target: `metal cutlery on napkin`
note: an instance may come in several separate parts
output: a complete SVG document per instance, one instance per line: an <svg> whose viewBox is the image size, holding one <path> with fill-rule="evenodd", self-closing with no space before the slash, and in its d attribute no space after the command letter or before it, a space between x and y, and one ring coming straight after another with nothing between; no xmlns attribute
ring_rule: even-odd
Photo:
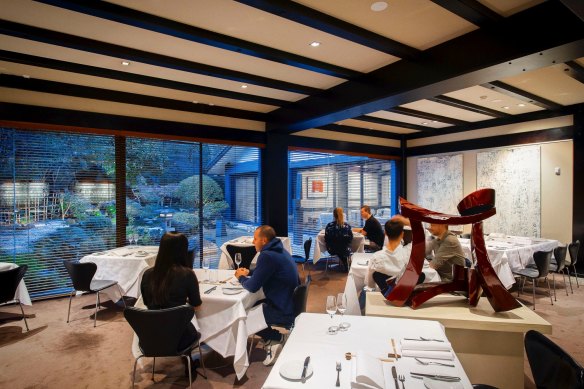
<svg viewBox="0 0 584 389"><path fill-rule="evenodd" d="M304 362L303 370L301 376L301 382L304 383L306 382L306 376L308 367L310 360L310 356L307 356Z"/></svg>
<svg viewBox="0 0 584 389"><path fill-rule="evenodd" d="M209 294L214 291L217 287L218 286L214 286L203 293L208 294Z"/></svg>
<svg viewBox="0 0 584 389"><path fill-rule="evenodd" d="M398 389L399 389L398 377L395 365L391 368L392 374L395 384L395 388Z"/></svg>
<svg viewBox="0 0 584 389"><path fill-rule="evenodd" d="M419 338L404 338L404 340L415 341L431 341L440 342L444 342L444 340L438 339L429 338L425 338L420 336Z"/></svg>
<svg viewBox="0 0 584 389"><path fill-rule="evenodd" d="M339 387L340 385L340 372L342 368L341 366L341 362L336 362L336 368L337 374L336 387Z"/></svg>
<svg viewBox="0 0 584 389"><path fill-rule="evenodd" d="M410 375L414 378L422 379L423 377L427 377L436 380L444 381L449 382L456 382L461 380L461 378L456 376L441 375L435 374L418 373L414 372L410 372Z"/></svg>

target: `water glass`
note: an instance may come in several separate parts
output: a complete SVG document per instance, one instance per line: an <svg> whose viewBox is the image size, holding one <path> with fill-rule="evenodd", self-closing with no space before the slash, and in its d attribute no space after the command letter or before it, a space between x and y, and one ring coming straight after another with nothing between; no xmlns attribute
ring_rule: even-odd
<svg viewBox="0 0 584 389"><path fill-rule="evenodd" d="M344 314L347 308L347 298L345 294L343 293L339 293L336 299L338 312L341 314L341 322L339 325L339 330L341 331L345 331L350 327L350 323L346 322L343 321Z"/></svg>
<svg viewBox="0 0 584 389"><path fill-rule="evenodd" d="M235 256L235 262L237 267L235 268L237 269L239 268L242 261L241 253L236 253Z"/></svg>
<svg viewBox="0 0 584 389"><path fill-rule="evenodd" d="M210 260L208 257L204 257L203 259L202 266L203 264L203 269L205 269L205 279L204 281L208 282L209 280L209 276Z"/></svg>
<svg viewBox="0 0 584 389"><path fill-rule="evenodd" d="M326 311L331 317L332 320L337 310L336 298L332 295L328 295L330 296L327 296L326 305ZM335 335L338 331L338 327L333 325L328 328L328 334Z"/></svg>

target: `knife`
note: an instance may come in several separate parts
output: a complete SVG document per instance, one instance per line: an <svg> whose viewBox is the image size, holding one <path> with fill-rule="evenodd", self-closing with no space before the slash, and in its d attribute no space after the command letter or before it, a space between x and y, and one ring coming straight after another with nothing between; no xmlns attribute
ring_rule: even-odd
<svg viewBox="0 0 584 389"><path fill-rule="evenodd" d="M310 360L310 356L307 356L304 362L304 364L302 373L301 378L301 382L304 383L306 382L306 378L307 370Z"/></svg>
<svg viewBox="0 0 584 389"><path fill-rule="evenodd" d="M215 286L211 288L204 292L205 294L209 294L214 291L217 287L218 286Z"/></svg>
<svg viewBox="0 0 584 389"><path fill-rule="evenodd" d="M395 388L398 389L399 389L399 385L398 383L396 367L394 366L392 366L392 374L395 384Z"/></svg>
<svg viewBox="0 0 584 389"><path fill-rule="evenodd" d="M411 372L410 371L410 375L415 378L419 378L426 377L438 380L450 382L457 382L461 380L461 378L460 377L444 375L430 374Z"/></svg>

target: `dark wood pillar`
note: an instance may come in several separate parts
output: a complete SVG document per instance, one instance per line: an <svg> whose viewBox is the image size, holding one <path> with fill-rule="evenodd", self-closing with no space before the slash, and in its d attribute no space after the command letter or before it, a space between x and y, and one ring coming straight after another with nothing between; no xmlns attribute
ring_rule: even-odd
<svg viewBox="0 0 584 389"><path fill-rule="evenodd" d="M266 133L266 146L263 150L262 155L262 197L263 223L271 226L275 229L277 236L288 236L288 141L289 135L270 133Z"/></svg>
<svg viewBox="0 0 584 389"><path fill-rule="evenodd" d="M121 247L126 245L126 229L128 222L126 215L126 138L123 136L115 136L114 140L115 144L115 155L116 167L115 171L116 191L115 197L116 201L116 247Z"/></svg>
<svg viewBox="0 0 584 389"><path fill-rule="evenodd" d="M573 179L573 218L572 222L573 228L573 237L572 241L579 240L584 245L584 155L584 108L581 104L574 116L574 133L573 144L574 164L573 168L574 172ZM578 257L579 257L577 265L579 275L584 272L584 247L581 245Z"/></svg>

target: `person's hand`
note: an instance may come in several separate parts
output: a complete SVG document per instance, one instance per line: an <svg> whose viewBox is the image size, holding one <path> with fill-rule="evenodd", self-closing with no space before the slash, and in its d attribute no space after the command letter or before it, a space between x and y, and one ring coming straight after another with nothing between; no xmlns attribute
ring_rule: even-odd
<svg viewBox="0 0 584 389"><path fill-rule="evenodd" d="M249 273L249 269L243 268L238 268L235 272L235 277L239 279L239 277L243 276L247 276Z"/></svg>

